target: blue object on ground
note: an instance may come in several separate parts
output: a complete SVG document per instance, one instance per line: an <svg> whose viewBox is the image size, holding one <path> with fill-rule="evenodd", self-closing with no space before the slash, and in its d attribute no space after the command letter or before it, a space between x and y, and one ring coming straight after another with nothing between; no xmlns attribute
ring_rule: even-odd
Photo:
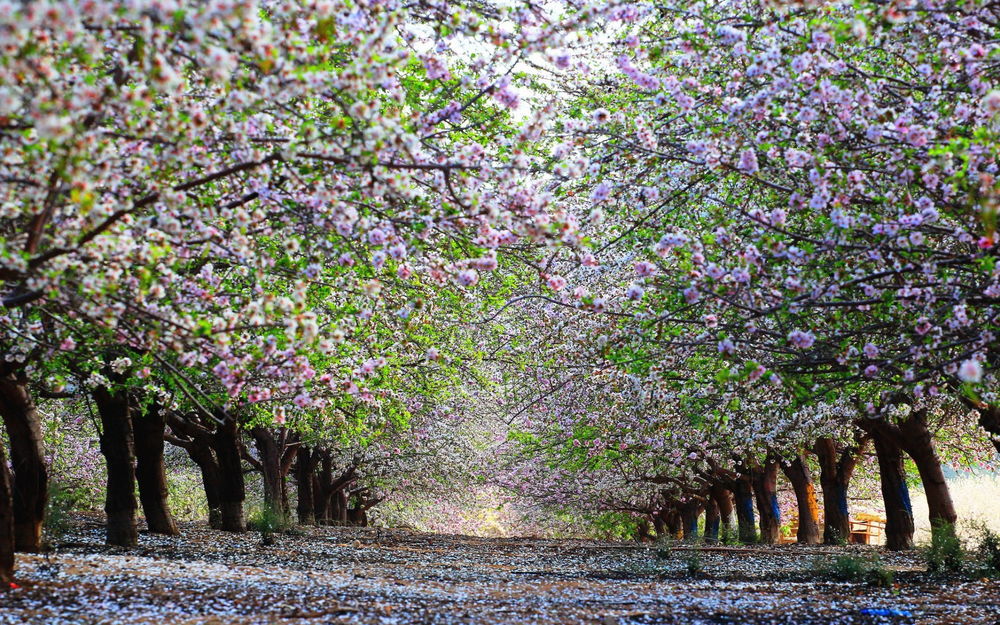
<svg viewBox="0 0 1000 625"><path fill-rule="evenodd" d="M909 610L902 610L891 608L866 608L859 611L862 615L881 616L892 616L909 617L913 615Z"/></svg>

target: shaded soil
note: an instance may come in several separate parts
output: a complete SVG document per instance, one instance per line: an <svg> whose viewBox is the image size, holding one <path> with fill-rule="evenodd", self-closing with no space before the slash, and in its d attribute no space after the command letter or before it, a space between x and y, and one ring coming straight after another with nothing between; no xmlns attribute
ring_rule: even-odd
<svg viewBox="0 0 1000 625"><path fill-rule="evenodd" d="M943 584L925 575L918 555L880 553L883 564L898 571L896 588L877 589L858 584L816 580L815 562L843 553L875 554L872 548L783 547L693 551L680 547L658 552L650 547L588 541L478 538L422 534L399 530L309 528L295 535L280 535L275 546L262 546L259 534L232 535L188 524L181 539L142 535L140 549L127 551L104 548L102 528L90 521L78 527L53 555L19 555L19 589L0 593L0 624L244 624L433 623L450 624L509 623L626 625L631 624L730 624L911 623L1000 625L1000 582L993 580ZM695 552L704 572L694 576L687 573Z"/></svg>

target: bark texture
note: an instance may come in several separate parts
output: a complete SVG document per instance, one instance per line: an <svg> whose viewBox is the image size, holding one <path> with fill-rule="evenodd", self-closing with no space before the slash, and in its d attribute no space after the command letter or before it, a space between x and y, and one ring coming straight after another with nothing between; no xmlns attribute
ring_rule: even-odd
<svg viewBox="0 0 1000 625"><path fill-rule="evenodd" d="M138 532L136 519L137 503L135 495L136 487L134 445L130 414L130 403L125 393L118 391L113 392L104 387L99 387L92 392L101 421L100 448L107 464L107 486L105 508L107 519L106 540L109 545L124 547L135 547L138 542Z"/></svg>
<svg viewBox="0 0 1000 625"><path fill-rule="evenodd" d="M168 488L164 460L165 417L159 406L154 404L143 413L134 405L131 410L131 421L136 459L136 478L139 490L139 495L148 530L153 533L168 535L179 535L179 530L169 509L168 500Z"/></svg>
<svg viewBox="0 0 1000 625"><path fill-rule="evenodd" d="M778 542L780 531L780 512L777 499L777 461L770 460L760 465L752 467L751 472L753 490L759 516L760 542L764 544L774 544Z"/></svg>
<svg viewBox="0 0 1000 625"><path fill-rule="evenodd" d="M839 446L833 439L825 438L818 440L813 447L819 461L821 485L823 496L824 519L823 542L830 545L839 544L848 540L850 536L850 521L848 501L848 488L860 455L868 439L864 437L856 446Z"/></svg>
<svg viewBox="0 0 1000 625"><path fill-rule="evenodd" d="M905 550L913 548L914 521L903 461L903 451L893 439L880 433L873 433L873 442L879 466L882 493L886 515L886 547L891 550Z"/></svg>
<svg viewBox="0 0 1000 625"><path fill-rule="evenodd" d="M9 471L2 441L0 441L0 584L7 584L13 580L15 561L14 526L14 518L11 483L12 477Z"/></svg>
<svg viewBox="0 0 1000 625"><path fill-rule="evenodd" d="M9 373L0 377L0 412L10 440L10 460L13 474L11 483L14 517L13 531L16 551L36 552L41 549L41 540L48 493L48 474L45 461L40 419L28 386L26 377L18 373Z"/></svg>
<svg viewBox="0 0 1000 625"><path fill-rule="evenodd" d="M797 542L803 544L817 544L821 542L818 517L818 506L812 476L803 456L799 454L790 463L782 464L783 471L792 485L796 498L798 513L798 519Z"/></svg>

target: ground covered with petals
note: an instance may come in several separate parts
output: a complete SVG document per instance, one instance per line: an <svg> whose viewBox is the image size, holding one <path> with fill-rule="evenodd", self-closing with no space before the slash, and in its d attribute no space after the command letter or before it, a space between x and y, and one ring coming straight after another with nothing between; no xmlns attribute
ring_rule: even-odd
<svg viewBox="0 0 1000 625"><path fill-rule="evenodd" d="M104 549L99 526L90 523L73 532L55 554L20 556L18 573L21 588L0 594L0 624L45 623L271 624L370 623L594 623L601 625L637 623L746 624L807 623L919 623L1000 624L1000 582L988 581L938 583L925 575L918 555L881 554L882 564L897 571L897 584L891 590L819 579L814 572L816 560L869 548L783 547L692 550L680 545L668 550L636 545L570 540L478 538L422 534L400 530L314 528L278 537L275 545L263 546L259 534L231 535L189 525L180 539L144 535L137 551ZM690 572L694 553L703 572Z"/></svg>

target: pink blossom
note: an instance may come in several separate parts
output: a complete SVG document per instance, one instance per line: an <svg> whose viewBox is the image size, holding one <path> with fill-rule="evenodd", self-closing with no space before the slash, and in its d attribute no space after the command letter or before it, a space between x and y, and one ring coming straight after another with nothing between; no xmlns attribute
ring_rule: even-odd
<svg viewBox="0 0 1000 625"><path fill-rule="evenodd" d="M788 338L789 341L792 345L801 349L808 349L815 343L815 337L811 332L795 329L789 333Z"/></svg>
<svg viewBox="0 0 1000 625"><path fill-rule="evenodd" d="M971 383L981 383L983 376L983 369L981 363L975 359L967 359L960 364L957 374L961 381Z"/></svg>
<svg viewBox="0 0 1000 625"><path fill-rule="evenodd" d="M472 287L479 281L479 274L474 270L469 269L458 272L457 279L458 284L464 287Z"/></svg>
<svg viewBox="0 0 1000 625"><path fill-rule="evenodd" d="M642 261L635 264L634 267L636 274L641 277L646 277L654 275L656 271L656 267L653 263L646 261Z"/></svg>

